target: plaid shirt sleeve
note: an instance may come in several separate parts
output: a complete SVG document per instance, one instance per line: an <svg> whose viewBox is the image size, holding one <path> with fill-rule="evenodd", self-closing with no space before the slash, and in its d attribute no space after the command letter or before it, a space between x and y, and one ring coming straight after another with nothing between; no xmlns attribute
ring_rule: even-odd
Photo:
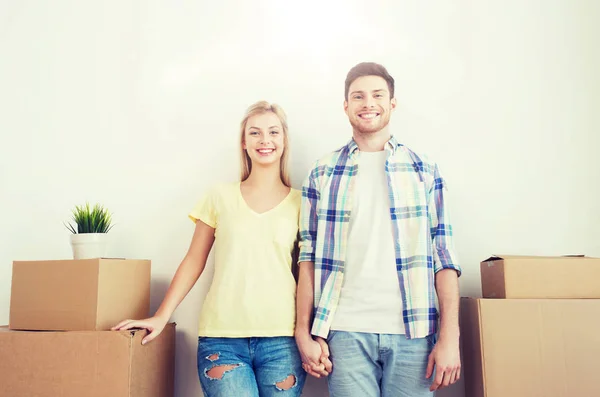
<svg viewBox="0 0 600 397"><path fill-rule="evenodd" d="M460 277L462 270L457 259L453 244L453 233L445 200L444 193L447 189L446 183L441 174L437 165L434 166L434 179L432 188L430 190L428 199L429 203L429 222L433 245L434 265L435 274L444 269L455 269Z"/></svg>
<svg viewBox="0 0 600 397"><path fill-rule="evenodd" d="M300 221L299 229L300 235L300 250L298 262L303 262L307 261L311 262L315 261L317 230L317 206L320 195L316 185L316 178L314 168L309 174L302 187L301 198Z"/></svg>

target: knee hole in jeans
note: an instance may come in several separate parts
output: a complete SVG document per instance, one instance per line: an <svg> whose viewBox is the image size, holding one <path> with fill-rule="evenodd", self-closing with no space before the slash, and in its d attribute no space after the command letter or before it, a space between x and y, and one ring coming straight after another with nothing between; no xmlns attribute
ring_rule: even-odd
<svg viewBox="0 0 600 397"><path fill-rule="evenodd" d="M295 386L296 386L297 380L295 376L296 375L291 374L284 380L276 383L275 385L278 390L282 391L289 390Z"/></svg>

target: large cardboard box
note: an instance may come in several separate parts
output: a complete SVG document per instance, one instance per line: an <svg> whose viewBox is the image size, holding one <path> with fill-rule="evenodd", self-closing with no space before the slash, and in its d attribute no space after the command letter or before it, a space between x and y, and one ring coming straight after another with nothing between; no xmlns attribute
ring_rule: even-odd
<svg viewBox="0 0 600 397"><path fill-rule="evenodd" d="M522 299L551 298L600 298L600 259L580 256L549 257L533 256L516 256L503 255L499 256L493 256L481 262L480 266L481 274L482 294L484 298L518 298Z"/></svg>
<svg viewBox="0 0 600 397"><path fill-rule="evenodd" d="M128 318L146 318L149 312L151 264L149 260L102 259L80 260L24 261L14 261L13 266L9 321L9 329L34 330L108 330L122 320Z"/></svg>
<svg viewBox="0 0 600 397"><path fill-rule="evenodd" d="M463 353L463 365L466 396L471 397L561 397L600 396L600 383L597 378L598 362L600 355L600 318L595 314L600 313L600 300L565 300L561 299L541 300L513 299L515 300L461 298L461 342Z"/></svg>
<svg viewBox="0 0 600 397"><path fill-rule="evenodd" d="M71 331L67 332L13 331L5 327L0 328L0 397L108 397L172 397L174 384L175 323L167 325L162 333L150 343L141 346L141 339L148 333L144 330L130 331Z"/></svg>

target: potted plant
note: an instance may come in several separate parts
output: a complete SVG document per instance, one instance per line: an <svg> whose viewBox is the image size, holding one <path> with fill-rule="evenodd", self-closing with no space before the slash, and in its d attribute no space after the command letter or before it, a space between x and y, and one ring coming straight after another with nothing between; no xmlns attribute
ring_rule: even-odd
<svg viewBox="0 0 600 397"><path fill-rule="evenodd" d="M72 248L74 259L85 259L105 257L107 244L107 233L113 227L111 215L106 208L99 204L95 204L92 208L87 202L85 205L77 205L72 211L72 218L74 225L70 223L66 225L67 229L72 232L70 241Z"/></svg>

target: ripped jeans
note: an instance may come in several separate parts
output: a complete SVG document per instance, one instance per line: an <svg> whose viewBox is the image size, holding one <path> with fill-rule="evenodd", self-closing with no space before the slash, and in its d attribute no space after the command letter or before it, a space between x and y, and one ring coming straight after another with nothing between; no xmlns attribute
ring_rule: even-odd
<svg viewBox="0 0 600 397"><path fill-rule="evenodd" d="M300 397L306 378L306 373L303 369L300 355L293 337L216 338L212 337L199 337L197 361L199 378L205 397Z"/></svg>

